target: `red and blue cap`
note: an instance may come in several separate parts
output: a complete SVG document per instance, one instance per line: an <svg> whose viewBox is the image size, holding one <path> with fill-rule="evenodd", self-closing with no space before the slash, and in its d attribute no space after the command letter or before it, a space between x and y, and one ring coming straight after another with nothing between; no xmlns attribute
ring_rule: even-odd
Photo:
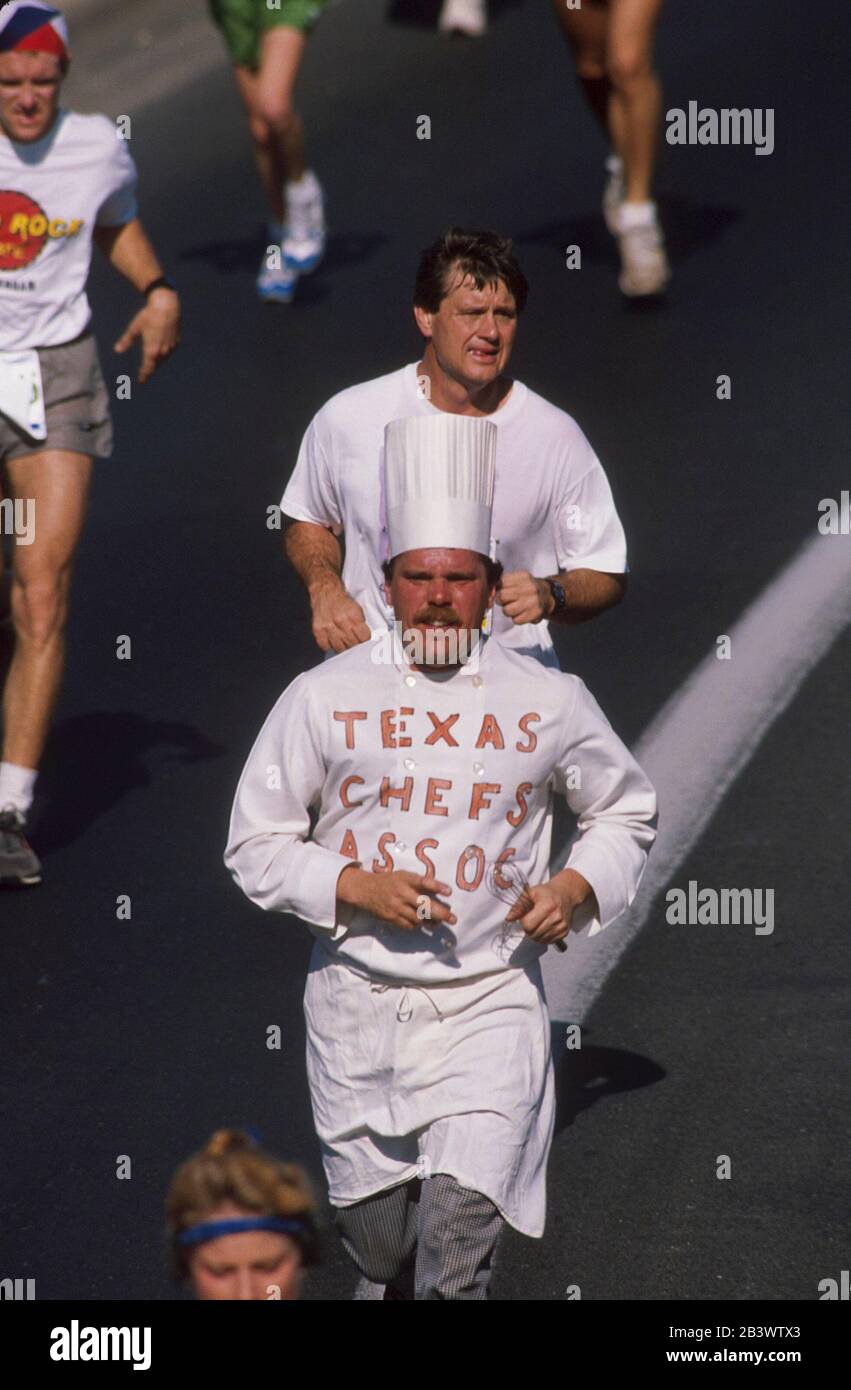
<svg viewBox="0 0 851 1390"><path fill-rule="evenodd" d="M28 51L53 53L67 61L69 54L69 40L66 20L58 9L39 0L10 0L0 11L0 51Z"/></svg>

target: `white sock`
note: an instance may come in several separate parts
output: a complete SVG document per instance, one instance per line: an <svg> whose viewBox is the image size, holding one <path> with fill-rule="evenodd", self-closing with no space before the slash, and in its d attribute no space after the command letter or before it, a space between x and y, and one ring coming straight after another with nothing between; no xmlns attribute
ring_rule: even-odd
<svg viewBox="0 0 851 1390"><path fill-rule="evenodd" d="M656 219L656 205L654 201L644 202L622 202L619 209L619 224L622 230L627 230L633 227L653 224Z"/></svg>
<svg viewBox="0 0 851 1390"><path fill-rule="evenodd" d="M36 770L5 762L0 762L0 811L10 806L17 810L24 817L32 804L36 779L38 774Z"/></svg>
<svg viewBox="0 0 851 1390"><path fill-rule="evenodd" d="M287 180L285 187L287 199L291 198L296 202L313 198L320 190L320 186L312 169L306 169L299 180Z"/></svg>

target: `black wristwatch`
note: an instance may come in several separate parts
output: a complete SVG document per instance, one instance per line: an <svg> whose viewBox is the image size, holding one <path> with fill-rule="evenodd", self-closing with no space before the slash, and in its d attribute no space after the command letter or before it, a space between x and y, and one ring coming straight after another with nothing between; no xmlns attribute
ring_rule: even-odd
<svg viewBox="0 0 851 1390"><path fill-rule="evenodd" d="M177 293L177 288L174 282L166 275L160 275L148 284L141 292L146 299L152 291L161 288L167 288Z"/></svg>
<svg viewBox="0 0 851 1390"><path fill-rule="evenodd" d="M548 579L547 582L555 603L554 613L561 612L565 610L567 606L567 602L564 588L558 580Z"/></svg>

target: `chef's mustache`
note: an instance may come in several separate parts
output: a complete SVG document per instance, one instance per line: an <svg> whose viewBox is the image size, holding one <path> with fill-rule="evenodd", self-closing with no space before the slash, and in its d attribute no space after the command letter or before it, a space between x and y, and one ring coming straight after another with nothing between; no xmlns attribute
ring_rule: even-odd
<svg viewBox="0 0 851 1390"><path fill-rule="evenodd" d="M454 622L460 625L461 621L460 617L452 610L440 609L428 609L418 614L414 621L418 623L426 623L436 621L443 621L449 623Z"/></svg>

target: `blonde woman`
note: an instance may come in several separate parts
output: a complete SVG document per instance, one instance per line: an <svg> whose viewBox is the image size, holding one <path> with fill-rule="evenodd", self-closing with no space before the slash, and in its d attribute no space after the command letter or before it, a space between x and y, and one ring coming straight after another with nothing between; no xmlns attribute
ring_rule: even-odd
<svg viewBox="0 0 851 1390"><path fill-rule="evenodd" d="M308 1180L299 1166L282 1162L258 1147L246 1133L223 1129L213 1134L205 1147L182 1164L174 1176L166 1201L167 1225L173 1272L178 1281L188 1283L199 1300L298 1300L304 1269L318 1262L315 1199Z"/></svg>

